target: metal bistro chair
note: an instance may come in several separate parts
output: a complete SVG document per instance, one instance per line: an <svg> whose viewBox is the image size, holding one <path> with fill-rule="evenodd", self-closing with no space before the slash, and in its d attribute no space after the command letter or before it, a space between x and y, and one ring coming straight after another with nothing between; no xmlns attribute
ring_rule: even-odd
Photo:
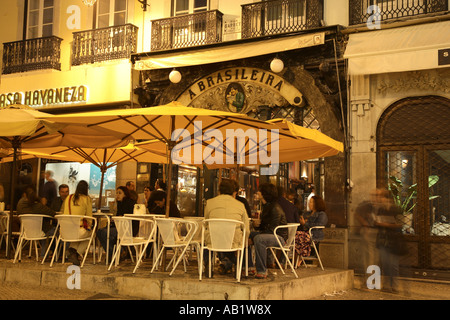
<svg viewBox="0 0 450 320"><path fill-rule="evenodd" d="M197 251L197 258L198 260L200 254L199 250L201 241L202 233L202 222L204 219L204 217L192 216L185 216L183 219L195 222L197 225L197 230L194 235L191 241L189 248L189 259L192 259L192 247L195 247Z"/></svg>
<svg viewBox="0 0 450 320"><path fill-rule="evenodd" d="M96 235L99 227L100 229L99 220L102 219L106 219L107 237L107 241L105 257L105 264L108 265L109 263L109 255L108 255L110 244L110 236L111 218L112 214L108 213L104 213L98 212L97 213L93 213L93 218L94 216L97 220L97 230L95 230ZM101 261L103 251L103 247L99 244L98 249L98 260L96 261Z"/></svg>
<svg viewBox="0 0 450 320"><path fill-rule="evenodd" d="M0 248L1 246L5 237L5 243L9 242L8 241L8 237L9 217L9 213L6 211L2 212L0 212L0 232L1 236L0 241ZM20 232L11 231L11 238L19 238L20 234ZM11 245L13 250L15 251L16 249L13 242L11 240Z"/></svg>
<svg viewBox="0 0 450 320"><path fill-rule="evenodd" d="M202 245L200 253L201 259L200 265L203 266L203 259L204 249L209 249L209 277L211 277L211 252L237 252L237 267L236 278L238 282L240 282L245 246L247 242L247 236L243 221L227 219L205 219L203 222L202 239L201 243ZM233 247L234 236L239 227L242 231L242 236L241 241L238 245ZM205 232L206 228L209 231L210 243L205 245ZM200 281L202 278L202 273L200 273Z"/></svg>
<svg viewBox="0 0 450 320"><path fill-rule="evenodd" d="M278 250L282 252L286 260L286 264L290 264L289 265L296 278L298 278L297 274L294 267L295 257L295 237L297 229L300 224L298 223L288 223L290 224L277 226L274 230L274 235L276 238L279 245L278 247L268 247L270 250L278 266L284 275L285 273L276 255L276 251ZM277 234L278 229L288 229L288 238L283 246ZM289 258L289 255L292 251L292 259Z"/></svg>
<svg viewBox="0 0 450 320"><path fill-rule="evenodd" d="M95 236L95 232L97 224L97 219L91 216L73 215L56 215L55 217L58 221L58 225L57 230L59 230L59 235L56 242L55 249L55 253L57 252L60 242L63 242L63 252L62 263L66 262L65 261L65 254L66 248L65 243L68 242L70 243L75 242L89 241L88 246L86 249L80 268L82 268L84 264L89 251L92 244L94 245L93 256L93 261L95 265L95 244L94 240ZM92 230L91 234L87 237L81 237L79 233L80 225L83 219L92 221ZM52 261L51 259L50 267L52 267L55 258L58 254L53 254Z"/></svg>
<svg viewBox="0 0 450 320"><path fill-rule="evenodd" d="M151 242L155 243L155 225L154 220L135 217L123 216L118 217L113 217L112 219L117 230L117 243L108 271L112 268L113 265L118 266L120 259L121 251L122 247L134 247L136 252L136 264L133 272L134 274L140 265L144 254L149 243ZM139 233L135 236L133 236L133 222L137 222L136 221L140 223L139 228Z"/></svg>
<svg viewBox="0 0 450 320"><path fill-rule="evenodd" d="M185 273L187 270L185 260L184 260L186 252L197 230L198 226L196 222L182 219L172 218L155 218L157 227L162 239L162 245L157 258L151 270L151 274L158 265L164 251L168 248L174 249L174 254L171 260L167 266L166 271L172 263L172 269L169 276L171 276L183 258L184 269ZM183 228L183 225L188 233L183 237L180 232ZM198 258L198 262L199 274L202 271L200 261ZM197 250L200 250L199 245Z"/></svg>
<svg viewBox="0 0 450 320"><path fill-rule="evenodd" d="M317 246L312 236L312 230L317 229L323 229L326 227L324 226L314 226L316 227L312 227L309 229L309 233L311 241L311 247L315 250L316 256L317 257L304 257L300 255L301 260L302 258L302 263L307 267L305 260L318 260L320 265L321 269L324 270L324 268L318 251Z"/></svg>
<svg viewBox="0 0 450 320"><path fill-rule="evenodd" d="M19 216L21 223L21 230L17 247L15 254L14 263L21 260L22 253L22 249L25 245L24 241L29 241L30 245L30 251L29 256L31 256L31 251L34 241L36 257L36 261L39 261L38 245L38 241L45 240L49 238L53 241L54 235L48 237L42 230L42 227L44 219L45 218L53 219L53 217L47 215L35 214L24 214Z"/></svg>

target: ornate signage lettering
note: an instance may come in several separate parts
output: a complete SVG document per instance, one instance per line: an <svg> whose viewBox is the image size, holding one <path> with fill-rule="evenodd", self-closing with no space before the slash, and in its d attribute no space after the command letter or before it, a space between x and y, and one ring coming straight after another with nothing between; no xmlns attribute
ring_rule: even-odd
<svg viewBox="0 0 450 320"><path fill-rule="evenodd" d="M34 107L41 107L49 105L54 105L70 103L78 103L87 101L87 87L83 85L77 86L58 88L44 89L31 91L10 93L0 94L0 107L18 103Z"/></svg>
<svg viewBox="0 0 450 320"><path fill-rule="evenodd" d="M251 68L240 67L220 70L205 77L198 80L189 87L177 100L184 105L197 107L231 111L234 112L246 113L250 110L262 104L267 105L277 106L287 105L302 106L303 102L302 94L293 86L284 80L285 79L269 71L256 68Z"/></svg>

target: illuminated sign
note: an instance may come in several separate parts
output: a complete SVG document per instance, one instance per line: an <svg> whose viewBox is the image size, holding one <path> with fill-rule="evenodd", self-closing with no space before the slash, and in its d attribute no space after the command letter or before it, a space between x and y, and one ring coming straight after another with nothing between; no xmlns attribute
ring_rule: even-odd
<svg viewBox="0 0 450 320"><path fill-rule="evenodd" d="M48 105L52 105L87 102L87 87L83 85L79 86L72 86L68 87L44 89L31 91L10 93L0 94L0 107L18 103L34 107L43 107Z"/></svg>
<svg viewBox="0 0 450 320"><path fill-rule="evenodd" d="M275 105L282 105L288 103L289 105L301 107L303 104L303 97L301 92L294 86L288 82L281 76L264 69L244 67L237 67L219 70L202 78L197 80L178 97L177 101L184 105L203 108L207 106L213 109L235 112L246 113L262 104Z"/></svg>

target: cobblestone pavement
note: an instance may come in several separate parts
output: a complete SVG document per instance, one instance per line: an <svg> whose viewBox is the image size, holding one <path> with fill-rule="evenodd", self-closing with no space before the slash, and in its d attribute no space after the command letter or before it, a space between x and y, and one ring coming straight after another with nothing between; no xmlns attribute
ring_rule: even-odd
<svg viewBox="0 0 450 320"><path fill-rule="evenodd" d="M73 290L57 288L46 288L38 286L29 286L25 287L19 284L5 283L0 284L0 300L127 300L131 299L135 300L137 298L118 296L113 296L106 294L89 292L75 289Z"/></svg>
<svg viewBox="0 0 450 320"><path fill-rule="evenodd" d="M107 294L99 293L97 294L80 290L73 290L56 288L30 287L25 287L21 285L8 283L3 283L0 287L0 300L134 300L137 298L120 296L112 296ZM352 290L330 293L325 294L309 300L416 300L421 298L419 297L414 297L401 294L395 294L383 292L379 290L374 290L352 289Z"/></svg>
<svg viewBox="0 0 450 320"><path fill-rule="evenodd" d="M351 289L353 290L330 293L325 294L309 300L420 300L423 298L416 296L416 297L406 294L396 294L384 292L379 290L357 289Z"/></svg>

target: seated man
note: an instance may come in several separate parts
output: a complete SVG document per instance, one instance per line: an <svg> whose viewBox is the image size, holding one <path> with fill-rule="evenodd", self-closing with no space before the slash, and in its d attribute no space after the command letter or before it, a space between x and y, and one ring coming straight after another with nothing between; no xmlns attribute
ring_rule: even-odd
<svg viewBox="0 0 450 320"><path fill-rule="evenodd" d="M261 215L261 220L258 232L252 232L251 237L255 247L256 260L256 271L257 273L255 277L258 279L265 279L267 276L267 248L273 246L279 246L278 242L273 232L276 227L280 225L286 225L286 218L284 212L278 202L278 193L277 188L272 184L268 183L264 183L259 186L257 194L263 204L263 209ZM284 229L279 230L277 236L283 246L287 237L287 230Z"/></svg>
<svg viewBox="0 0 450 320"><path fill-rule="evenodd" d="M243 203L235 199L236 191L234 181L229 179L222 179L222 180L219 186L219 195L211 199L207 200L207 203L205 207L205 219L228 219L242 221L244 224L247 235L249 234L249 219L245 207ZM219 273L224 274L231 270L236 261L235 252L231 252L227 253L220 253L219 256L221 263L219 267ZM236 245L241 242L242 236L242 231L236 233L233 241L233 245ZM206 239L208 242L209 236L208 230L205 234Z"/></svg>
<svg viewBox="0 0 450 320"><path fill-rule="evenodd" d="M58 189L59 193L59 197L54 198L50 206L50 208L56 212L61 212L61 211L63 208L62 204L63 206L64 201L67 197L69 194L69 186L66 184L61 184Z"/></svg>

